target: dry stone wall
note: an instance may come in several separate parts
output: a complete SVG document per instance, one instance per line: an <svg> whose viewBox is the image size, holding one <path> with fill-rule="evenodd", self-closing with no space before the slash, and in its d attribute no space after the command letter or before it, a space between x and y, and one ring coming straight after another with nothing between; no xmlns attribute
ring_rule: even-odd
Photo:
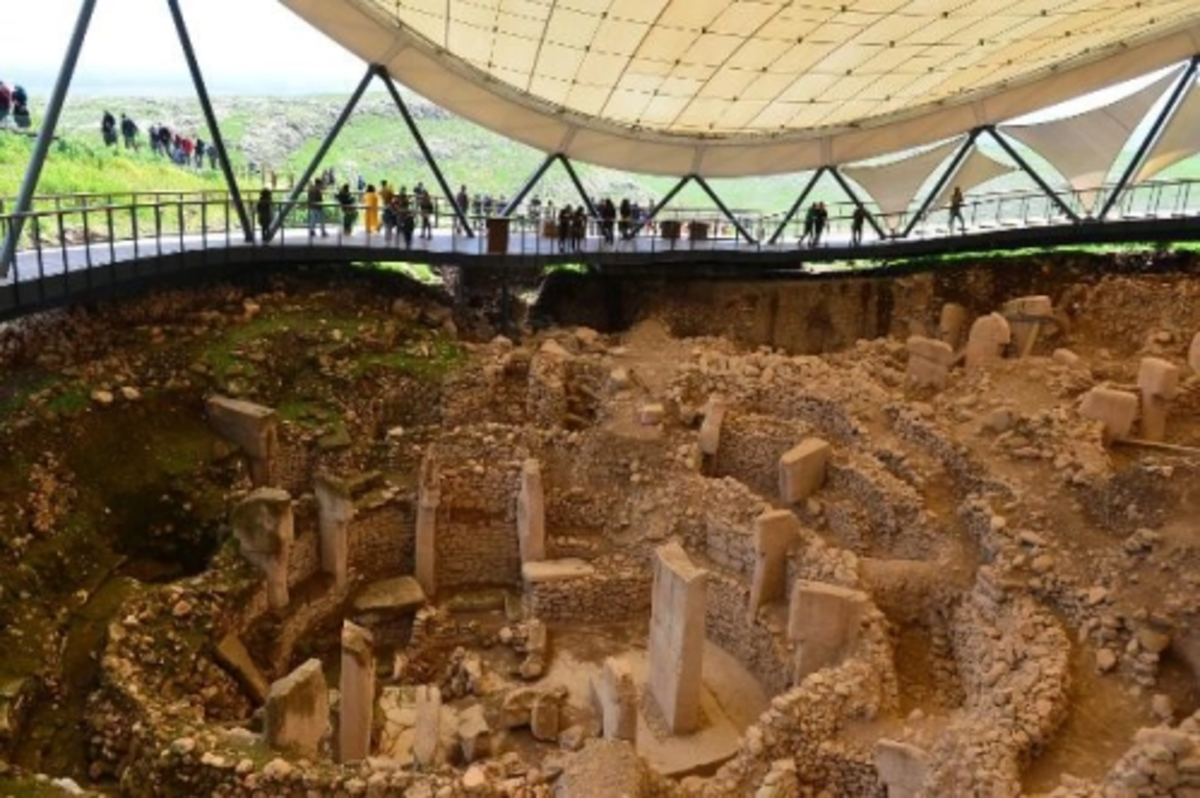
<svg viewBox="0 0 1200 798"><path fill-rule="evenodd" d="M621 554L610 558L604 558L591 563L596 569L596 573L580 578L557 581L538 582L527 585L524 596L525 609L528 615L548 622L572 622L584 617L595 623L611 623L622 622L646 616L650 611L652 575L644 562L635 562Z"/></svg>
<svg viewBox="0 0 1200 798"><path fill-rule="evenodd" d="M754 674L767 694L774 695L784 692L790 684L790 657L782 634L774 634L763 623L747 621L747 609L749 601L749 589L745 582L718 571L709 569L706 625L706 633L709 640L734 656Z"/></svg>
<svg viewBox="0 0 1200 798"><path fill-rule="evenodd" d="M811 427L801 422L731 410L725 416L722 424L720 442L715 461L715 474L722 477L729 476L750 487L763 496L777 497L779 481L777 464L780 457L810 433Z"/></svg>

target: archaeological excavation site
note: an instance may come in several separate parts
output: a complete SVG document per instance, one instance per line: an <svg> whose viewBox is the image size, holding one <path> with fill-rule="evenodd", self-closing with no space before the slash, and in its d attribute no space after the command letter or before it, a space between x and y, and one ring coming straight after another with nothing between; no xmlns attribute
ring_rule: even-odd
<svg viewBox="0 0 1200 798"><path fill-rule="evenodd" d="M0 328L0 795L279 796L825 797L1200 796L1200 263L1185 252L1120 255L1061 254L943 264L883 276L853 273L774 281L632 279L559 272L503 297L449 268L434 286L367 269L297 268L45 313Z"/></svg>

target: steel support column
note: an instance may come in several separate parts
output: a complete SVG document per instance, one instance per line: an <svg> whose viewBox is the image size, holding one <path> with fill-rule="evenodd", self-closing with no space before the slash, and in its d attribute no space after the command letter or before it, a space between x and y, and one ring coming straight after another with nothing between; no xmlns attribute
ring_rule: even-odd
<svg viewBox="0 0 1200 798"><path fill-rule="evenodd" d="M955 175L967 153L974 144L981 130L977 128L972 130L966 139L955 154L951 162L939 177L931 191L910 220L909 223L901 234L901 238L907 238L912 232L916 225L944 189L949 180Z"/></svg>
<svg viewBox="0 0 1200 798"><path fill-rule="evenodd" d="M829 167L829 171L839 185L856 206L862 206L866 214L866 219L881 240L887 237L885 232L874 215L870 211L866 210L865 204L860 201L857 195L841 173L834 167Z"/></svg>
<svg viewBox="0 0 1200 798"><path fill-rule="evenodd" d="M287 215L295 206L301 194L306 191L311 180L325 156L359 102L363 94L376 73L375 66L370 65L357 87L318 149L312 160L286 200L281 205L269 229L269 237L273 238L282 226Z"/></svg>
<svg viewBox="0 0 1200 798"><path fill-rule="evenodd" d="M417 144L450 205L453 209L458 222L462 225L468 237L474 237L474 232L468 221L466 209L459 208L455 195L446 180L438 164L393 82L386 68L377 64L374 68L378 76L387 88L405 123Z"/></svg>
<svg viewBox="0 0 1200 798"><path fill-rule="evenodd" d="M591 199L588 195L571 162L566 156L560 153L559 159L567 172L569 178L580 195L591 218L598 218L598 213Z"/></svg>
<svg viewBox="0 0 1200 798"><path fill-rule="evenodd" d="M991 136L1017 164L1025 172L1032 178L1039 187L1059 208L1074 223L1079 223L1080 219L1077 215L1045 181L1026 161L1006 139L998 133L994 126L988 126L984 128Z"/></svg>
<svg viewBox="0 0 1200 798"><path fill-rule="evenodd" d="M508 217L518 208L520 204L538 183L552 164L562 156L558 153L547 154L547 156L517 193L505 206L501 211L501 216Z"/></svg>
<svg viewBox="0 0 1200 798"><path fill-rule="evenodd" d="M631 236L636 236L645 226L653 221L658 215L661 210L668 205L673 198L685 188L688 183L693 179L694 175L687 175L681 179L668 193L661 202L655 204L653 211L632 229Z"/></svg>
<svg viewBox="0 0 1200 798"><path fill-rule="evenodd" d="M34 150L24 176L13 211L15 215L12 219L0 253L0 278L8 276L10 266L15 265L17 248L24 224L23 215L31 210L32 201L50 146L53 141L58 121L96 5L96 0L82 0L80 9L72 35L37 135Z"/></svg>
<svg viewBox="0 0 1200 798"><path fill-rule="evenodd" d="M786 227L794 217L815 186L821 176L829 167L821 165L813 174L797 199L790 208L773 234L768 240L768 244L775 245L784 233Z"/></svg>
<svg viewBox="0 0 1200 798"><path fill-rule="evenodd" d="M1200 61L1200 56L1193 56L1179 81L1125 170L1108 197L1097 218L1102 221L1107 217L1136 171L1141 165L1150 148L1158 139L1163 129L1178 107L1189 85L1194 81Z"/></svg>
<svg viewBox="0 0 1200 798"><path fill-rule="evenodd" d="M254 243L254 229L238 187L221 133L214 113L203 77L192 44L189 33L177 0L166 0L187 64L195 90L219 159L222 172L247 243Z"/></svg>
<svg viewBox="0 0 1200 798"><path fill-rule="evenodd" d="M742 236L746 239L747 243L753 245L758 243L756 239L747 231L708 184L706 180L700 175L695 175L694 180L700 185L702 189L716 205Z"/></svg>

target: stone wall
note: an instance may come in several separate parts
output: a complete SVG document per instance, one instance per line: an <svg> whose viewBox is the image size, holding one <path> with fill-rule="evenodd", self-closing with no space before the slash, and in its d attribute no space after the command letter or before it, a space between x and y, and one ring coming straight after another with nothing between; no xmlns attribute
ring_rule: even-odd
<svg viewBox="0 0 1200 798"><path fill-rule="evenodd" d="M710 568L708 578L706 633L709 640L734 656L754 674L768 696L785 692L790 682L790 657L782 634L775 636L762 624L748 621L749 586L743 582Z"/></svg>
<svg viewBox="0 0 1200 798"><path fill-rule="evenodd" d="M521 581L521 561L515 519L497 518L441 508L438 513L436 540L436 569L439 588L453 588L474 585L519 585Z"/></svg>
<svg viewBox="0 0 1200 798"><path fill-rule="evenodd" d="M635 563L627 559L605 558L591 563L598 570L593 574L583 578L535 583L525 586L524 605L528 615L545 621L571 623L585 617L591 623L608 623L623 622L648 616L651 604L652 572L644 561Z"/></svg>
<svg viewBox="0 0 1200 798"><path fill-rule="evenodd" d="M349 566L352 576L368 580L374 580L412 574L414 570L415 546L415 511L413 502L395 500L372 509L359 509L348 528Z"/></svg>
<svg viewBox="0 0 1200 798"><path fill-rule="evenodd" d="M733 477L766 497L775 498L779 492L778 462L780 457L804 438L812 430L808 425L797 421L730 410L725 416L721 426L720 440L715 462L715 475Z"/></svg>

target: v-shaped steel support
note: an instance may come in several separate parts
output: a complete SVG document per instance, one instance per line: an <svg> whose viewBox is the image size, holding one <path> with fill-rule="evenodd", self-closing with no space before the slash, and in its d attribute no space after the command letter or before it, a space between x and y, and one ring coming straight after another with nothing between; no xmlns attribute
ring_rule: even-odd
<svg viewBox="0 0 1200 798"><path fill-rule="evenodd" d="M548 170L556 161L561 162L575 188L579 194L590 218L597 218L598 214L591 199L588 195L573 166L569 159L563 153L553 153L548 155L516 194L506 205L500 213L504 216L509 216L516 211L527 196L540 182Z"/></svg>
<svg viewBox="0 0 1200 798"><path fill-rule="evenodd" d="M939 177L935 185L912 217L900 236L902 238L907 238L933 203L942 192L949 181L957 172L967 154L973 146L982 129L976 128L970 133L956 152L950 163ZM951 229L954 223L951 219Z"/></svg>
<svg viewBox="0 0 1200 798"><path fill-rule="evenodd" d="M1080 223L1079 217L1029 164L1011 144L992 125L983 128L1017 164L1019 168L1026 172L1059 209L1074 223Z"/></svg>
<svg viewBox="0 0 1200 798"><path fill-rule="evenodd" d="M756 239L748 232L736 217L713 190L702 176L698 175L693 175L693 179L697 182L709 197L712 200L740 234L744 237L749 244L754 245L758 243Z"/></svg>

